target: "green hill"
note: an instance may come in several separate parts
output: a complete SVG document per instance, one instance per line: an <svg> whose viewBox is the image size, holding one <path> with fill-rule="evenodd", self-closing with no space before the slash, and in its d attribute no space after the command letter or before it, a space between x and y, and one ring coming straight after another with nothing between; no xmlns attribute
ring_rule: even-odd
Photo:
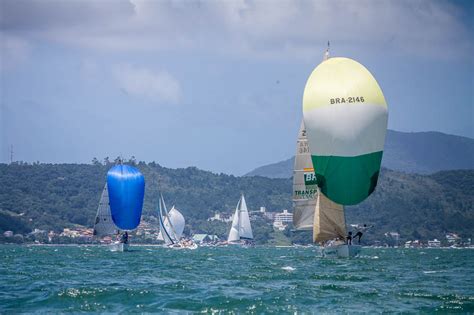
<svg viewBox="0 0 474 315"><path fill-rule="evenodd" d="M446 232L457 232L464 236L471 236L474 229L474 170L446 171L430 175L407 174L383 169L376 192L360 205L346 208L348 223L372 223L376 225L369 238L381 238L386 231L398 231L403 238L439 238ZM59 231L74 224L92 226L107 171L113 164L103 165L97 162L93 165L79 164L37 164L31 165L19 163L10 165L0 164L0 232L11 229L16 233L25 233L35 228ZM136 165L146 177L144 216L153 216L156 210L159 186L170 208L174 204L187 217L187 232L210 232L225 235L227 228L226 224L212 224L206 221L215 211L233 213L241 191L245 194L250 211L264 205L270 212L291 209L291 179L273 179L262 177L239 177L223 174L215 174L192 167L183 169L168 169L157 164L140 162ZM263 221L253 223L257 230L262 226L260 239L272 232Z"/></svg>
<svg viewBox="0 0 474 315"><path fill-rule="evenodd" d="M382 166L386 168L409 173L429 174L444 170L469 169L474 169L474 139L465 137L445 134L438 132L418 132L408 133L388 130L385 145ZM262 176L272 178L287 178L292 177L294 162L294 157L290 159L267 165L262 166L246 174L246 176Z"/></svg>

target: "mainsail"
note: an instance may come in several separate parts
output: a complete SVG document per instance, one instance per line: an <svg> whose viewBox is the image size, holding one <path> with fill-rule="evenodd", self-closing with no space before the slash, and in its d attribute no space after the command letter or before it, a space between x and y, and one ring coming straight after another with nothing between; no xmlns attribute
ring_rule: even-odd
<svg viewBox="0 0 474 315"><path fill-rule="evenodd" d="M173 206L171 210L168 212L168 216L165 216L164 220L164 226L167 231L170 231L173 226L176 236L176 241L178 241L181 237L183 233L185 225L185 220L182 214ZM160 231L158 236L158 240L164 240L163 234L161 230Z"/></svg>
<svg viewBox="0 0 474 315"><path fill-rule="evenodd" d="M339 238L339 239L344 240L346 235L345 218L343 206L335 203L323 195L318 188L317 192L316 205L314 215L313 238L313 242L322 242Z"/></svg>
<svg viewBox="0 0 474 315"><path fill-rule="evenodd" d="M235 242L241 240L253 240L253 235L245 199L243 194L242 194L235 211L230 232L229 231L228 242Z"/></svg>
<svg viewBox="0 0 474 315"><path fill-rule="evenodd" d="M109 198L107 184L105 184L100 200L95 221L94 228L94 233L93 231L94 236L103 236L112 235L116 234L118 230L113 222L110 209Z"/></svg>
<svg viewBox="0 0 474 315"><path fill-rule="evenodd" d="M313 167L304 124L302 120L297 141L297 145L294 165L293 182L293 204L294 208L293 213L293 225L296 230L313 230L314 213L316 204L316 194L317 184Z"/></svg>

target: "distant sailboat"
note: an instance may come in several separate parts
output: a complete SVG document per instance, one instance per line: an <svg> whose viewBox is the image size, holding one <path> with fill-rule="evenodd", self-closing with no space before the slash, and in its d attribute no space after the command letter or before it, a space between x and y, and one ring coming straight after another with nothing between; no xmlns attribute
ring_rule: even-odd
<svg viewBox="0 0 474 315"><path fill-rule="evenodd" d="M235 211L233 218L232 224L227 241L230 243L238 243L242 241L249 240L253 240L253 235L246 203L244 195L242 194Z"/></svg>
<svg viewBox="0 0 474 315"><path fill-rule="evenodd" d="M159 208L158 207L159 228L160 230L158 238L164 241L166 246L170 248L177 249L195 249L199 246L192 241L181 239L184 229L185 222L184 218L180 212L173 206L170 212L168 212L163 196L160 193Z"/></svg>
<svg viewBox="0 0 474 315"><path fill-rule="evenodd" d="M159 228L160 230L158 238L164 240L165 244L169 246L170 245L178 244L179 240L178 234L174 228L173 221L175 220L170 219L170 215L167 210L165 202L163 196L160 194L158 214L159 224ZM184 230L184 223L183 228ZM184 222L184 217L183 220Z"/></svg>
<svg viewBox="0 0 474 315"><path fill-rule="evenodd" d="M178 241L182 237L185 225L185 220L183 215L182 215L180 211L173 206L171 210L169 211L167 217L165 214L164 221L164 226L166 230L171 230L172 226L176 236L176 241ZM161 229L158 236L158 240L160 240L164 241L164 238Z"/></svg>

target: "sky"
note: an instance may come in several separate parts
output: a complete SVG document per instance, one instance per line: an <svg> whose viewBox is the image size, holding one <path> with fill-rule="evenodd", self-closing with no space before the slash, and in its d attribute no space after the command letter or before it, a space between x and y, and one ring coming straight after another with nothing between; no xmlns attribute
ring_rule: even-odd
<svg viewBox="0 0 474 315"><path fill-rule="evenodd" d="M241 175L257 167L289 158L294 154L296 137L302 116L302 95L307 78L321 60L329 39L331 46L331 55L349 57L365 65L379 82L389 106L389 129L407 132L436 131L474 138L474 6L472 1L383 1L313 1L259 0L197 1L168 0L158 1L133 0L101 1L0 0L0 163L9 162L12 144L15 160L50 163L89 163L94 158L135 156L137 160L153 161L170 168L194 166L214 172Z"/></svg>

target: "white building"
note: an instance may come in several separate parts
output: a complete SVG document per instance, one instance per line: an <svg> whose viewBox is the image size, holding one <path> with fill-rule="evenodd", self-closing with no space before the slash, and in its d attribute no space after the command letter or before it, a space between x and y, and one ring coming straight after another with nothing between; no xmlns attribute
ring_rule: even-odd
<svg viewBox="0 0 474 315"><path fill-rule="evenodd" d="M288 212L289 211L285 209L283 212L275 214L274 222L280 222L284 224L285 223L291 223L293 219L293 217L292 213Z"/></svg>
<svg viewBox="0 0 474 315"><path fill-rule="evenodd" d="M457 234L453 233L447 233L446 235L446 239L448 243L448 244L453 245L458 244L461 240L461 239Z"/></svg>
<svg viewBox="0 0 474 315"><path fill-rule="evenodd" d="M276 213L274 217L274 221L273 224L274 228L281 230L284 230L289 223L292 223L293 219L293 215L285 209L284 211L280 213Z"/></svg>
<svg viewBox="0 0 474 315"><path fill-rule="evenodd" d="M216 212L214 216L207 219L207 221L216 221L227 222L231 222L232 220L232 215L230 216L222 214L218 212Z"/></svg>
<svg viewBox="0 0 474 315"><path fill-rule="evenodd" d="M428 247L433 248L437 248L441 247L441 242L435 238L434 240L429 240L428 243Z"/></svg>

